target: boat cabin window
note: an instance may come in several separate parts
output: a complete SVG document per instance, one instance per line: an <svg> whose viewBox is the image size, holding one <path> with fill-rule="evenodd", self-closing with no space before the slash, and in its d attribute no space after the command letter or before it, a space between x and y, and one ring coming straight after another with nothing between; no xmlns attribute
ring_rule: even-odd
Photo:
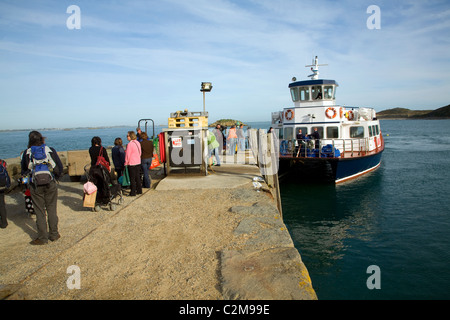
<svg viewBox="0 0 450 320"><path fill-rule="evenodd" d="M284 139L289 140L290 140L294 139L293 128L294 127L288 127L284 128Z"/></svg>
<svg viewBox="0 0 450 320"><path fill-rule="evenodd" d="M374 135L373 132L373 126L370 126L368 127L369 131L369 137L372 137Z"/></svg>
<svg viewBox="0 0 450 320"><path fill-rule="evenodd" d="M294 87L296 88L291 88L291 93L292 99L294 102L299 101L309 101L310 99L310 87Z"/></svg>
<svg viewBox="0 0 450 320"><path fill-rule="evenodd" d="M332 99L334 98L333 91L333 86L324 86L324 91L323 95L324 94L323 98L326 99Z"/></svg>
<svg viewBox="0 0 450 320"><path fill-rule="evenodd" d="M364 127L362 126L357 126L353 127L350 127L350 138L364 138Z"/></svg>
<svg viewBox="0 0 450 320"><path fill-rule="evenodd" d="M295 87L291 88L291 97L294 102L299 101L307 101L325 99L331 100L335 99L336 90L335 86L331 85L322 86L320 85L315 86Z"/></svg>
<svg viewBox="0 0 450 320"><path fill-rule="evenodd" d="M297 87L293 87L295 88L291 88L291 95L293 102L299 101L299 88Z"/></svg>
<svg viewBox="0 0 450 320"><path fill-rule="evenodd" d="M312 127L311 126L309 135L312 135L314 133L314 129L317 128L317 130L319 134L320 139L323 139L324 137L324 129L323 127Z"/></svg>
<svg viewBox="0 0 450 320"><path fill-rule="evenodd" d="M302 101L306 101L310 100L310 91L309 87L301 87L300 89L299 87L300 95L300 100Z"/></svg>
<svg viewBox="0 0 450 320"><path fill-rule="evenodd" d="M374 126L375 130L374 128L375 131L374 131L376 135L379 135L380 133L379 126L377 125Z"/></svg>
<svg viewBox="0 0 450 320"><path fill-rule="evenodd" d="M312 96L313 100L323 99L321 98L323 98L322 91L322 86L312 86Z"/></svg>
<svg viewBox="0 0 450 320"><path fill-rule="evenodd" d="M297 138L297 134L299 133L299 130L302 130L302 134L306 137L308 130L308 128L306 127L296 127L295 130L295 138Z"/></svg>
<svg viewBox="0 0 450 320"><path fill-rule="evenodd" d="M327 134L327 138L339 138L339 130L337 126L332 126L334 127L327 127L326 130Z"/></svg>

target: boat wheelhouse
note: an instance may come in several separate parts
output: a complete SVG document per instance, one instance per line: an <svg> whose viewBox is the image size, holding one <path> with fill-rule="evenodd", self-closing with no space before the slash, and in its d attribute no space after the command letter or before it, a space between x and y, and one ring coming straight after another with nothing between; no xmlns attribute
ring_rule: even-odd
<svg viewBox="0 0 450 320"><path fill-rule="evenodd" d="M351 179L375 169L381 164L381 154L384 149L384 143L381 133L380 125L374 109L343 106L336 104L336 91L339 84L333 80L318 79L319 58L315 57L313 64L305 67L311 67L313 74L309 76L311 80L297 81L295 77L289 85L292 100L294 105L272 113L272 126L276 131L280 140L280 177L287 175L291 177L304 178L323 179L337 183Z"/></svg>

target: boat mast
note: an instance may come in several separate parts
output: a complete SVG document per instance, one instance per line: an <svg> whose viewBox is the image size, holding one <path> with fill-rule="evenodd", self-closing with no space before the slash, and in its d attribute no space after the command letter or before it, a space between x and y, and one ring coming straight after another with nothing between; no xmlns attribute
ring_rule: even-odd
<svg viewBox="0 0 450 320"><path fill-rule="evenodd" d="M306 65L305 67L311 67L311 71L314 73L310 75L307 77L311 77L312 80L317 80L319 75L319 66L328 66L328 64L318 64L318 56L315 56L315 59L311 62L314 64L310 65Z"/></svg>

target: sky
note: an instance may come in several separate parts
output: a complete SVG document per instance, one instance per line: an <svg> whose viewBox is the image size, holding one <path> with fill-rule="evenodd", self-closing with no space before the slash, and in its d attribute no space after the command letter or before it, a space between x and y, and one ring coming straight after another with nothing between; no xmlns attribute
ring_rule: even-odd
<svg viewBox="0 0 450 320"><path fill-rule="evenodd" d="M201 82L212 82L213 90L204 95L210 123L220 119L236 119L246 122L271 120L271 113L293 105L288 87L293 76L304 81L311 72L307 67L317 55L321 64L329 64L320 68L320 78L337 80L339 86L335 101L341 105L375 108L380 111L395 107L414 109L435 109L450 104L450 0L419 1L415 0L396 1L358 0L329 1L325 0L157 0L97 1L65 0L0 0L0 129L63 128L126 125L136 125L139 119L153 118L156 124L166 125L170 113L180 110L203 111L203 96L200 90ZM367 10L372 5L378 6L379 11Z"/></svg>

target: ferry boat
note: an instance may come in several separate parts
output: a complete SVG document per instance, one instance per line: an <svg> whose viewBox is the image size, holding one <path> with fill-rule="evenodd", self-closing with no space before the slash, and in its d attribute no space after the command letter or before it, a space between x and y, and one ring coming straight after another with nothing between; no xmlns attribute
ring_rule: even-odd
<svg viewBox="0 0 450 320"><path fill-rule="evenodd" d="M372 171L380 166L382 153L384 149L384 142L381 132L379 121L373 108L362 108L337 105L335 97L338 84L335 80L319 79L319 65L317 55L312 64L305 67L311 67L312 73L309 80L299 81L294 77L289 85L291 95L294 105L277 112L272 112L272 127L276 133L279 140L280 151L279 156L279 179L292 178L303 180L312 179L316 181L324 181L338 183L353 179Z"/></svg>

